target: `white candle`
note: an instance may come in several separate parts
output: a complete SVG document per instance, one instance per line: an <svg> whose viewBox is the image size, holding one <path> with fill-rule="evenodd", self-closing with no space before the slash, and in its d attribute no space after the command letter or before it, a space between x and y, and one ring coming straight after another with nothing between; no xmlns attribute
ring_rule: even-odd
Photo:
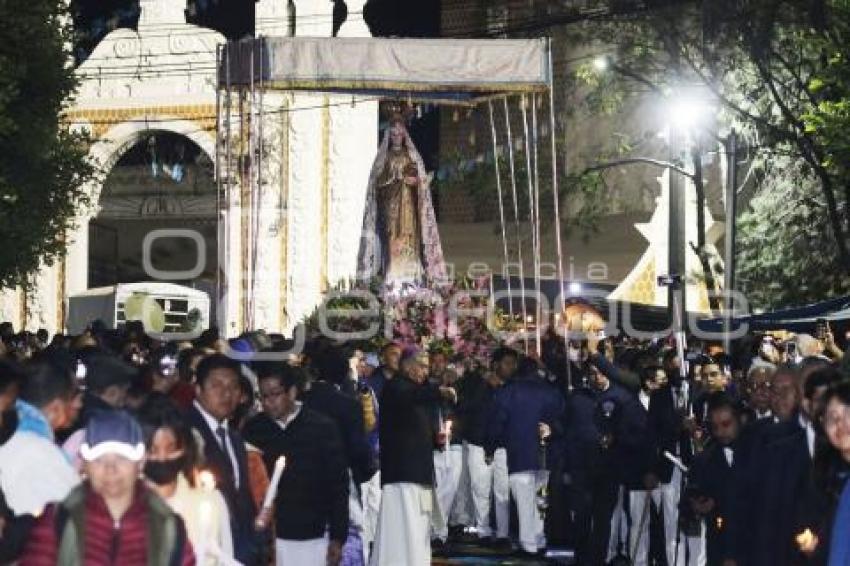
<svg viewBox="0 0 850 566"><path fill-rule="evenodd" d="M200 539L197 551L197 561L199 565L205 564L208 546L215 544L212 540L213 533L212 520L212 503L210 498L212 493L215 489L215 479L213 474L207 470L203 470L198 475L198 482L203 494L203 498L199 506L199 529Z"/></svg>
<svg viewBox="0 0 850 566"><path fill-rule="evenodd" d="M286 464L286 459L284 456L280 456L276 461L273 473L268 490L267 491L263 502L262 509L270 509L277 494L278 485Z"/></svg>

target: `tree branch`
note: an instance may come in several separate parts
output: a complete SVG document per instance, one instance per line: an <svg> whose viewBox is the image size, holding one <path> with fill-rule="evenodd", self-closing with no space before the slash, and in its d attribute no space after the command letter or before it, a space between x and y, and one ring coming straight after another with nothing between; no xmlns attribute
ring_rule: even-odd
<svg viewBox="0 0 850 566"><path fill-rule="evenodd" d="M603 163L588 167L582 171L581 176L593 172L614 168L619 166L640 163L653 165L662 168L669 168L692 180L694 179L694 175L685 169L673 163L655 159L642 157L634 157L630 158L626 158Z"/></svg>

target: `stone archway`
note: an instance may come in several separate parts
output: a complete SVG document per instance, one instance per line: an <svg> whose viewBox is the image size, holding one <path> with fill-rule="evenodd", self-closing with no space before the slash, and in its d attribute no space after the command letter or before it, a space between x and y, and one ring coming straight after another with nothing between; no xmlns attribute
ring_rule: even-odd
<svg viewBox="0 0 850 566"><path fill-rule="evenodd" d="M143 120L129 120L119 124L108 130L90 149L89 156L102 172L107 173L113 169L122 155L131 147L152 131L170 132L185 137L198 146L212 160L215 155L215 139L212 132L208 131L196 122L172 117L161 117L155 121L155 128L151 126L151 122ZM88 289L89 255L90 242L89 235L89 226L91 221L96 218L100 210L99 204L95 205L86 210L81 210L74 233L70 236L66 263L74 266L73 271L68 272L66 279L66 294L70 295ZM100 203L103 186L100 182L90 188L91 202ZM78 126L85 127L85 122L78 122Z"/></svg>

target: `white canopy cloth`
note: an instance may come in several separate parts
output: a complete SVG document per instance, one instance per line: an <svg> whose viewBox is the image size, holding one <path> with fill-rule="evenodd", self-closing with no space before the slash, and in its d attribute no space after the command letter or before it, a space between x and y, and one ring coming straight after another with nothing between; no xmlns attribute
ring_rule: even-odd
<svg viewBox="0 0 850 566"><path fill-rule="evenodd" d="M219 76L220 86L248 86L252 81L266 88L349 93L394 98L409 98L451 103L472 103L483 98L514 93L545 91L550 83L549 51L546 39L431 39L272 37L245 40L227 45L222 56Z"/></svg>

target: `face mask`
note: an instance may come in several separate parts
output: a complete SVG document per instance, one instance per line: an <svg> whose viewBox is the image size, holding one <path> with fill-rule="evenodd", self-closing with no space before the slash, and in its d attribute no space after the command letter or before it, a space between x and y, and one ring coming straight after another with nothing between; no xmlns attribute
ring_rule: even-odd
<svg viewBox="0 0 850 566"><path fill-rule="evenodd" d="M146 461L144 467L144 473L147 479L158 485L166 485L174 482L179 474L183 469L185 465L185 456L181 456L173 459L159 461L151 460Z"/></svg>

